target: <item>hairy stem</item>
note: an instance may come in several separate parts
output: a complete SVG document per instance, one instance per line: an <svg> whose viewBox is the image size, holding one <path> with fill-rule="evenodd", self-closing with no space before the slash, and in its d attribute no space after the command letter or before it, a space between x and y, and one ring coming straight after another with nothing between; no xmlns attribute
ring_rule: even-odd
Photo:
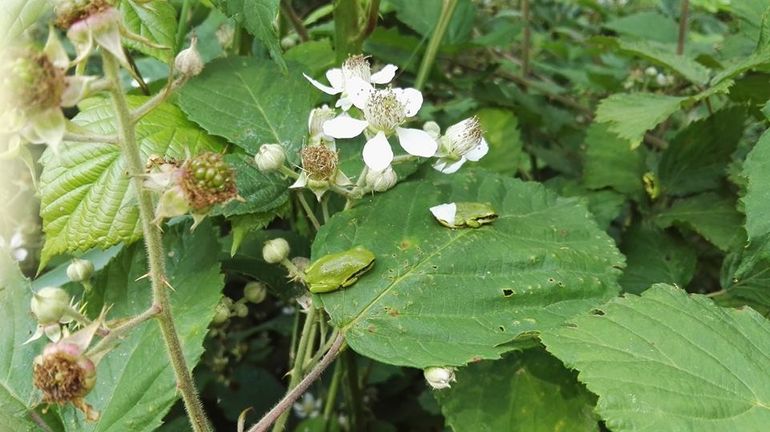
<svg viewBox="0 0 770 432"><path fill-rule="evenodd" d="M303 23L302 19L298 16L296 12L293 8L290 0L282 0L280 6L281 11L291 24L297 33L300 38L301 42L306 42L310 40L309 34Z"/></svg>
<svg viewBox="0 0 770 432"><path fill-rule="evenodd" d="M303 192L300 190L297 194L298 199L306 214L311 223L317 232L320 228L320 224L317 218L309 204L306 199Z"/></svg>
<svg viewBox="0 0 770 432"><path fill-rule="evenodd" d="M328 351L317 365L270 411L255 425L250 428L247 432L264 432L280 416L287 413L289 409L292 405L301 395L305 393L312 383L320 377L323 372L335 359L344 347L344 338L340 333Z"/></svg>
<svg viewBox="0 0 770 432"><path fill-rule="evenodd" d="M294 388L296 387L302 378L303 372L303 365L308 344L313 324L316 319L317 309L311 305L302 329L297 350L295 354L294 363L290 375L290 381L288 387L289 393L283 398L286 399ZM248 431L257 430L264 430L275 421L274 432L279 432L283 431L288 420L288 407L292 405L290 402L286 408L278 413L275 418L265 425L265 429L251 429ZM265 418L276 409L274 408L261 420L257 426L262 423Z"/></svg>
<svg viewBox="0 0 770 432"><path fill-rule="evenodd" d="M114 84L110 92L115 112L121 146L136 193L147 253L149 272L153 296L153 303L160 308L158 319L163 337L175 376L177 385L183 399L194 432L210 432L211 428L204 412L185 359L173 319L168 292L163 248L160 228L153 223L153 203L151 194L143 187L142 178L144 168L136 138L134 124L128 104L120 86L118 60L103 50L103 66L105 74Z"/></svg>
<svg viewBox="0 0 770 432"><path fill-rule="evenodd" d="M154 304L144 312L129 319L120 325L110 330L108 334L99 341L87 354L90 357L96 356L105 351L110 349L112 343L132 330L142 323L156 316L160 313L160 307Z"/></svg>
<svg viewBox="0 0 770 432"><path fill-rule="evenodd" d="M442 10L424 55L419 69L415 83L415 88L419 90L423 88L434 62L440 46L452 17L457 4L457 0L443 0Z"/></svg>

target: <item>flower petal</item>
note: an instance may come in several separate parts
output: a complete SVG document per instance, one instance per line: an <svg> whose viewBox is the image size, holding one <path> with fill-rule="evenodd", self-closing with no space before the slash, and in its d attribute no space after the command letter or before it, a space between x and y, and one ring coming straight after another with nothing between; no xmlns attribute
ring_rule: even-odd
<svg viewBox="0 0 770 432"><path fill-rule="evenodd" d="M457 171L467 160L464 156L458 160L440 159L435 162L433 168L445 174L451 174Z"/></svg>
<svg viewBox="0 0 770 432"><path fill-rule="evenodd" d="M453 203L446 203L435 206L430 208L430 211L436 219L443 221L450 225L454 225L457 208L456 203L452 202Z"/></svg>
<svg viewBox="0 0 770 432"><path fill-rule="evenodd" d="M427 132L418 129L404 128L399 127L395 129L399 139L400 146L411 155L423 157L430 157L434 155L438 148L438 144Z"/></svg>
<svg viewBox="0 0 770 432"><path fill-rule="evenodd" d="M398 68L396 65L388 64L379 71L371 75L370 80L372 83L379 84L386 84L392 81Z"/></svg>
<svg viewBox="0 0 770 432"><path fill-rule="evenodd" d="M401 89L402 88L396 88L392 90L404 108L404 112L407 117L413 117L419 110L423 102L423 96L419 90L412 88Z"/></svg>
<svg viewBox="0 0 770 432"><path fill-rule="evenodd" d="M331 85L334 89L338 89L337 93L343 90L345 85L342 69L338 68L333 68L328 70L325 75L327 79Z"/></svg>
<svg viewBox="0 0 770 432"><path fill-rule="evenodd" d="M394 156L390 145L384 133L379 131L375 136L366 143L363 149L363 160L370 169L376 171L381 171L387 168L391 163Z"/></svg>
<svg viewBox="0 0 770 432"><path fill-rule="evenodd" d="M369 83L358 77L353 77L345 83L345 91L347 98L354 105L358 108L363 110L370 96L374 90L373 86Z"/></svg>
<svg viewBox="0 0 770 432"><path fill-rule="evenodd" d="M479 144L464 155L464 157L471 161L478 161L488 153L489 149L488 144L484 138L482 138Z"/></svg>
<svg viewBox="0 0 770 432"><path fill-rule="evenodd" d="M335 95L341 92L341 88L335 88L327 86L312 78L306 74L303 73L303 76L314 86L325 93L332 95Z"/></svg>
<svg viewBox="0 0 770 432"><path fill-rule="evenodd" d="M334 138L352 138L361 134L368 127L368 122L361 120L355 119L347 115L341 115L333 119L324 122L323 127L324 134L328 135Z"/></svg>

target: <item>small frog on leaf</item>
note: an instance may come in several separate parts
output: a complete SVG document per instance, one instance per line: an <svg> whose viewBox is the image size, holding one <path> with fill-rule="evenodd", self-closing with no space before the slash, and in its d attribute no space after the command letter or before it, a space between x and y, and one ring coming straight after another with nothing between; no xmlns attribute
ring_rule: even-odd
<svg viewBox="0 0 770 432"><path fill-rule="evenodd" d="M305 280L310 291L314 293L325 293L334 291L338 289L352 285L365 273L373 267L376 256L368 249L358 246L351 249L337 253L323 256L311 264L306 271Z"/></svg>
<svg viewBox="0 0 770 432"><path fill-rule="evenodd" d="M477 228L485 224L491 223L499 216L489 203L465 202L439 204L429 209L436 220L442 225L452 229L463 228Z"/></svg>

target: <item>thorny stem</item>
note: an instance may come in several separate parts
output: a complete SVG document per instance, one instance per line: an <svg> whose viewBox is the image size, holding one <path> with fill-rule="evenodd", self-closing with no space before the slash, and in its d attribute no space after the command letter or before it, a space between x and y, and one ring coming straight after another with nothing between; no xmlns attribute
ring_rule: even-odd
<svg viewBox="0 0 770 432"><path fill-rule="evenodd" d="M457 0L443 0L441 14L432 35L416 77L415 88L419 90L423 88L434 62L440 46L445 34L454 11L457 4Z"/></svg>
<svg viewBox="0 0 770 432"><path fill-rule="evenodd" d="M292 405L301 395L305 393L312 383L319 378L324 371L336 358L345 346L343 334L339 334L335 339L330 348L316 366L269 412L255 425L250 428L247 432L264 432L278 417L288 413L288 410Z"/></svg>
<svg viewBox="0 0 770 432"><path fill-rule="evenodd" d="M130 113L131 122L137 122L143 117L162 103L170 96L172 92L186 82L186 77L181 77L169 82L162 91L152 97L143 104ZM173 73L172 69L171 73Z"/></svg>
<svg viewBox="0 0 770 432"><path fill-rule="evenodd" d="M313 325L316 319L317 309L311 305L303 325L297 350L295 354L294 362L290 374L290 381L288 387L289 393L284 397L284 401L291 393L291 390L295 389L302 378L303 372L303 365L310 335ZM262 431L275 421L273 432L280 432L284 430L289 414L288 410L282 410L268 423L264 425L264 429L251 429L248 431L257 430ZM259 426L280 404L268 413L255 427ZM287 404L287 409L292 404Z"/></svg>
<svg viewBox="0 0 770 432"><path fill-rule="evenodd" d="M679 20L679 29L676 55L681 55L684 53L684 49L688 25L689 5L689 0L682 0L681 10Z"/></svg>
<svg viewBox="0 0 770 432"><path fill-rule="evenodd" d="M133 317L115 328L110 330L108 334L101 339L93 348L88 351L88 356L95 356L109 349L111 344L116 340L129 332L142 323L156 316L160 313L160 307L154 304L145 311L138 315Z"/></svg>
<svg viewBox="0 0 770 432"><path fill-rule="evenodd" d="M142 176L144 168L136 138L133 119L120 85L118 60L103 50L103 66L105 74L113 83L110 93L115 111L120 142L136 194L146 247L150 279L153 293L153 303L160 308L158 319L163 337L175 375L177 386L182 396L194 432L210 432L211 428L204 412L186 362L173 319L168 292L163 248L160 228L153 223L153 205L152 196L143 186Z"/></svg>

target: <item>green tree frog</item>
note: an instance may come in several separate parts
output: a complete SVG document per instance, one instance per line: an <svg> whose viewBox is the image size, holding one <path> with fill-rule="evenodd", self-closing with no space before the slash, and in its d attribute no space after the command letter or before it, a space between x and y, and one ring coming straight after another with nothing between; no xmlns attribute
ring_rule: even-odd
<svg viewBox="0 0 770 432"><path fill-rule="evenodd" d="M439 204L429 209L437 221L442 225L453 229L467 227L476 228L494 221L499 216L489 203L465 202Z"/></svg>
<svg viewBox="0 0 770 432"><path fill-rule="evenodd" d="M327 293L354 284L361 276L373 267L376 256L368 249L358 246L351 249L337 253L323 256L310 265L306 271L305 280L311 292L316 293Z"/></svg>

